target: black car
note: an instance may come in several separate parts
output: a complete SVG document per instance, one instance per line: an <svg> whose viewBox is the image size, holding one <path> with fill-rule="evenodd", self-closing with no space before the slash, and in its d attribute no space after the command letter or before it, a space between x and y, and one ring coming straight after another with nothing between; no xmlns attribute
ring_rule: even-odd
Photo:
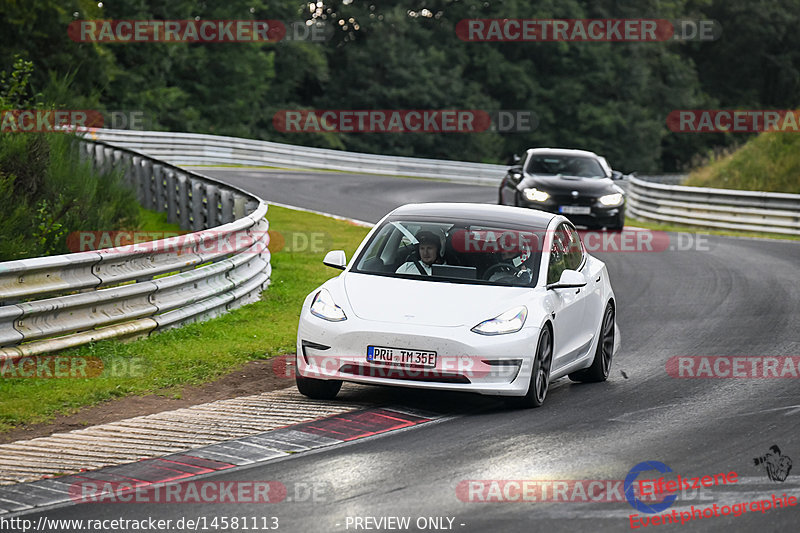
<svg viewBox="0 0 800 533"><path fill-rule="evenodd" d="M499 204L533 208L564 215L575 224L595 228L605 227L614 230L622 230L625 219L625 191L612 181L623 178L622 173L612 170L604 158L588 151L565 149L536 148L528 150L522 164L511 166L500 184Z"/></svg>

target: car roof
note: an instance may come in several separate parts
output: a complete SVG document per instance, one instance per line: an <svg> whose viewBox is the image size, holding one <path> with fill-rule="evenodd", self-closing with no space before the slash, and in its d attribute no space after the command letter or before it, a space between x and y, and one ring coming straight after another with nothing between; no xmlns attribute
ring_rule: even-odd
<svg viewBox="0 0 800 533"><path fill-rule="evenodd" d="M593 152L584 150L572 149L548 148L530 148L527 152L531 154L540 155L554 155L577 156L583 156L599 158L600 156Z"/></svg>
<svg viewBox="0 0 800 533"><path fill-rule="evenodd" d="M558 216L554 214L532 209L489 204L469 203L441 203L428 203L408 204L397 208L389 214L392 218L399 216L407 217L424 216L450 218L462 220L466 219L479 223L495 223L503 225L524 225L533 229L546 230L552 219Z"/></svg>

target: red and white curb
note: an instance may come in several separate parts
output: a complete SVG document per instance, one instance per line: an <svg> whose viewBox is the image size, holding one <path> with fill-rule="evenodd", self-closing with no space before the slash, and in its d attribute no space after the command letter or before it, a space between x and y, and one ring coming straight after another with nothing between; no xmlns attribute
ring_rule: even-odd
<svg viewBox="0 0 800 533"><path fill-rule="evenodd" d="M321 402L308 399L292 388L229 399L133 418L39 438L0 445L0 486L111 466L164 455L242 437L363 407L363 403L340 401Z"/></svg>
<svg viewBox="0 0 800 533"><path fill-rule="evenodd" d="M443 414L426 412L405 408L387 407L353 408L347 411L254 434L251 429L246 436L189 449L155 458L26 483L0 486L0 515L27 511L37 508L66 503L74 499L75 487L88 483L112 486L128 485L139 489L144 486L168 483L232 468L266 461L314 449L325 447L415 426L443 418ZM54 455L61 453L54 448L50 451ZM276 391L286 396L290 391Z"/></svg>

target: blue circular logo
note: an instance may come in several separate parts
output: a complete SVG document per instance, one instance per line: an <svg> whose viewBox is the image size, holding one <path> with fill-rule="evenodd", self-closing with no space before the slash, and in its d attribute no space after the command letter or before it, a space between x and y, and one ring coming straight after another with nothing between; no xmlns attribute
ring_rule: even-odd
<svg viewBox="0 0 800 533"><path fill-rule="evenodd" d="M627 475L624 482L624 490L626 498L630 505L639 512L650 514L655 514L664 511L673 504L677 497L676 495L671 495L666 497L660 502L650 504L636 498L634 491L634 485L636 480L641 472L656 470L661 473L672 472L671 468L659 461L646 461L638 464L631 469Z"/></svg>

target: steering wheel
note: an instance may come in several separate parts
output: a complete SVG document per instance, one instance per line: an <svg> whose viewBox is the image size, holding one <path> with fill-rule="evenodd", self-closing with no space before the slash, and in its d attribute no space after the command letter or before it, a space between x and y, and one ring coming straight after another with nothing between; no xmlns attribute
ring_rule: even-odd
<svg viewBox="0 0 800 533"><path fill-rule="evenodd" d="M489 280L491 276L499 272L507 273L513 275L517 275L517 269L512 265L508 263L497 263L497 264L490 266L486 271L483 276L483 280Z"/></svg>

